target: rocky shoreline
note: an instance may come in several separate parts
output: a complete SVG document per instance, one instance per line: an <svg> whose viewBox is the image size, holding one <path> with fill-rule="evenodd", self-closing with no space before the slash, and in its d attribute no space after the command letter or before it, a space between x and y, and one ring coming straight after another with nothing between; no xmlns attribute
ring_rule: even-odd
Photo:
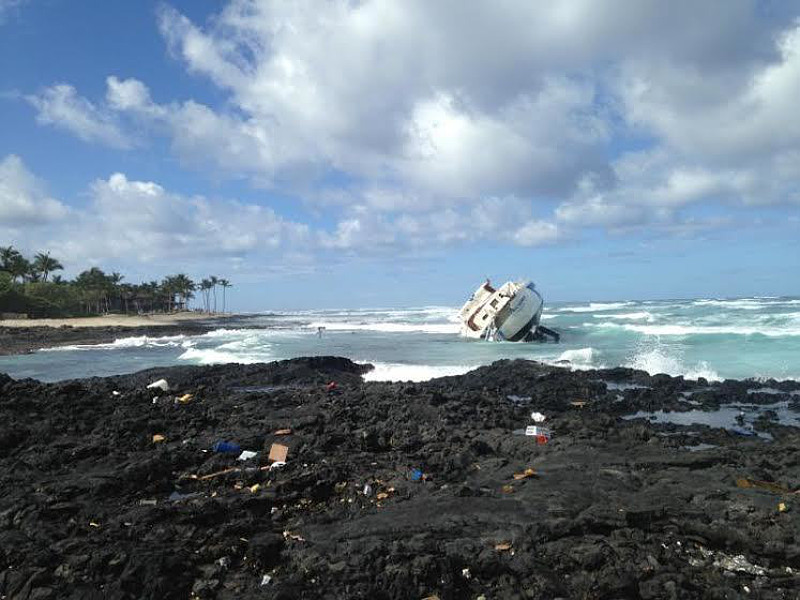
<svg viewBox="0 0 800 600"><path fill-rule="evenodd" d="M65 598L637 598L796 598L800 583L800 429L784 421L800 417L800 382L697 382L625 369L575 372L527 361L500 361L467 374L420 383L363 383L364 367L341 358L316 357L267 364L160 368L129 375L46 384L0 376L0 599ZM634 417L641 412L709 413L733 404L754 407L749 432L701 425L684 426ZM550 439L520 435L536 411L545 414ZM259 453L250 460L211 450L221 440ZM269 451L274 443L289 447L285 466L270 469ZM145 387L162 377L169 382L169 392Z"/></svg>

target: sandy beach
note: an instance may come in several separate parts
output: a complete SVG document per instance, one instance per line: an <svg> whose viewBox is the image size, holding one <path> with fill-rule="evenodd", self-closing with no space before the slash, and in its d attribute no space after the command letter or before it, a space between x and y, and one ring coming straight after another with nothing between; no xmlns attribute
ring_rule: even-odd
<svg viewBox="0 0 800 600"><path fill-rule="evenodd" d="M183 313L143 315L119 315L115 314L95 317L88 317L28 319L0 319L0 327L16 328L49 327L57 328L62 327L85 328L110 327L156 327L173 326L188 322L229 318L235 315L218 313L182 312Z"/></svg>
<svg viewBox="0 0 800 600"><path fill-rule="evenodd" d="M797 416L799 382L768 382L760 393L754 381L698 382L626 369L574 372L526 361L500 361L467 374L418 384L363 382L361 376L369 367L342 358L314 357L266 364L160 368L129 375L45 384L0 376L0 594L8 598L220 599L239 598L441 598L795 598L800 585L800 468L796 459L800 428L784 425L770 408L782 401ZM729 402L761 407L754 434L745 437L725 428L652 422L638 411L713 414ZM536 411L551 434L541 439L523 434ZM271 469L273 443L286 449L285 466ZM168 392L145 387L164 377ZM242 449L257 453L247 460L239 460ZM214 444L228 441L228 454Z"/></svg>

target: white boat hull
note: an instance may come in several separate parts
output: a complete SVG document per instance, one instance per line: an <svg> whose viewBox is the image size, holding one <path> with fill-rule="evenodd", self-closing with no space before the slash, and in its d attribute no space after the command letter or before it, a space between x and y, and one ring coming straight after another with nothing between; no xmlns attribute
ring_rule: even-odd
<svg viewBox="0 0 800 600"><path fill-rule="evenodd" d="M524 341L536 333L543 307L543 300L532 283L521 281L519 282L508 282L496 290L487 283L483 284L464 305L460 312L462 323L461 334L471 338L507 341Z"/></svg>

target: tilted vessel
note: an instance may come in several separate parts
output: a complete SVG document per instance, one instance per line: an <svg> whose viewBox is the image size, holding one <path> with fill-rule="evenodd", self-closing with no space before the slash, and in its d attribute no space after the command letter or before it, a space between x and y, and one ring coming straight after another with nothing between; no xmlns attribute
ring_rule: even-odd
<svg viewBox="0 0 800 600"><path fill-rule="evenodd" d="M488 279L480 285L462 307L459 313L461 324L461 334L466 337L498 341L542 341L551 336L558 342L558 333L539 325L544 304L543 299L531 281L510 281L495 289Z"/></svg>

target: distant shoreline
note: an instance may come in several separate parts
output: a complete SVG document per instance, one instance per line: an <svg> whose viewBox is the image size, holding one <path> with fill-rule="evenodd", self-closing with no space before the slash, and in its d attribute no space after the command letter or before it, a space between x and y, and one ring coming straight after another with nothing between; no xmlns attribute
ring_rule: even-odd
<svg viewBox="0 0 800 600"><path fill-rule="evenodd" d="M89 328L104 327L150 327L173 326L188 322L224 319L235 317L240 315L228 313L207 313L179 312L181 313L142 315L131 315L113 314L101 316L87 317L52 318L30 319L0 319L0 328L62 327Z"/></svg>
<svg viewBox="0 0 800 600"><path fill-rule="evenodd" d="M221 321L241 316L233 314L174 313L176 314L138 315L114 315L95 317L52 319L30 319L0 320L0 356L28 354L41 349L80 344L97 344L110 343L121 337L144 336L201 335L218 328Z"/></svg>

